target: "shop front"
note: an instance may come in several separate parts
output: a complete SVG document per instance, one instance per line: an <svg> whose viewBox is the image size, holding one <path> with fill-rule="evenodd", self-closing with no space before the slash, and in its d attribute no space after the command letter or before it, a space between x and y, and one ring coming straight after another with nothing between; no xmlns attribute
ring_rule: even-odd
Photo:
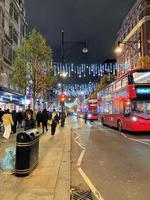
<svg viewBox="0 0 150 200"><path fill-rule="evenodd" d="M19 111L19 110L23 110L24 108L23 99L24 101L24 95L17 93L15 91L2 87L0 87L0 108L3 110L9 109L10 111L14 110Z"/></svg>

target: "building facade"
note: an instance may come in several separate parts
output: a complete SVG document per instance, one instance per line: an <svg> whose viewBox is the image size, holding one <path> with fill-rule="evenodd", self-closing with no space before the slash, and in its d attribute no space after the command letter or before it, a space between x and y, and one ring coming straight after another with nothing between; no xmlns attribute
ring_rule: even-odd
<svg viewBox="0 0 150 200"><path fill-rule="evenodd" d="M26 31L25 10L24 4L24 0L1 0L0 3L0 107L5 108L16 109L16 106L21 104L21 100L23 97L23 93L18 89L20 88L14 88L14 87L11 81L11 78L13 70L13 60L17 48L20 47L22 41L25 35Z"/></svg>
<svg viewBox="0 0 150 200"><path fill-rule="evenodd" d="M121 52L117 54L118 74L118 76L122 75L137 64L141 56L142 57L148 55L150 55L150 42L149 44L150 36L150 0L137 0L136 2L124 20L119 31L118 32L117 40L116 41L116 45L120 43L122 50Z"/></svg>

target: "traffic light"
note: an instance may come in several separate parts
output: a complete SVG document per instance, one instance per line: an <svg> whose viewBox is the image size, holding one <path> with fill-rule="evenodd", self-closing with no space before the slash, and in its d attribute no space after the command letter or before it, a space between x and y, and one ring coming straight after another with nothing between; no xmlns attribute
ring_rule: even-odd
<svg viewBox="0 0 150 200"><path fill-rule="evenodd" d="M65 102L66 98L65 94L62 93L60 96L60 102L63 103Z"/></svg>

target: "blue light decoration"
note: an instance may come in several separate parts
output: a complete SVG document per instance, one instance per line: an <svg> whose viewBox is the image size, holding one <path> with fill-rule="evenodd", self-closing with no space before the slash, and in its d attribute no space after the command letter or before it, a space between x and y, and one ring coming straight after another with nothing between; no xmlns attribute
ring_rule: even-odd
<svg viewBox="0 0 150 200"><path fill-rule="evenodd" d="M112 74L116 75L116 73L118 66L114 63L96 64L81 64L65 63L66 64L58 63L53 63L54 67L54 76L60 75L63 72L67 72L69 74L69 78L72 75L76 75L81 78L82 77L86 77L86 75L89 75L94 77L99 76L103 76L105 74Z"/></svg>
<svg viewBox="0 0 150 200"><path fill-rule="evenodd" d="M136 90L137 94L146 95L150 95L150 88L137 88Z"/></svg>
<svg viewBox="0 0 150 200"><path fill-rule="evenodd" d="M90 83L84 84L64 84L64 93L68 96L74 96L72 97L80 96L84 96L89 95L96 90L96 83L88 82ZM54 91L56 95L60 95L61 93L61 87L57 87Z"/></svg>
<svg viewBox="0 0 150 200"><path fill-rule="evenodd" d="M83 96L89 95L96 90L96 85L99 80L103 75L107 74L111 74L116 75L117 67L116 63L90 64L81 64L67 63L61 64L63 63L54 63L56 62L53 63L54 69L54 76L58 76L64 72L68 74L67 76L69 81L70 79L70 77L75 80L77 79L77 82L73 84L65 84L65 82L64 80L63 89L67 96L74 96L74 97L78 96L82 97ZM61 87L57 87L56 89L55 87L55 94L58 95L61 93L62 89ZM86 78L90 80L92 82L87 83L87 82ZM85 83L82 82L86 81L85 82Z"/></svg>

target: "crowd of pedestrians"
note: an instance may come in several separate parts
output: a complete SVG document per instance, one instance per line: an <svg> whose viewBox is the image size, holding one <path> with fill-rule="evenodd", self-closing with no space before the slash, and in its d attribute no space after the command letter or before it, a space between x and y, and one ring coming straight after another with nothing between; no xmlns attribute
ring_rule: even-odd
<svg viewBox="0 0 150 200"><path fill-rule="evenodd" d="M31 110L29 106L25 111L21 111L17 112L14 110L10 113L9 109L8 109L4 111L0 108L0 131L3 131L3 138L2 142L6 142L9 138L11 133L16 133L17 129L24 128L24 130L27 130L35 128L37 126L38 128L42 128L43 133L47 132L48 130L48 121L50 126L51 124L51 135L54 135L56 130L57 125L60 123L61 126L64 126L66 116L64 112L59 112L58 114L54 108L53 112L49 112L45 109L42 111L38 111L35 117L32 109Z"/></svg>

